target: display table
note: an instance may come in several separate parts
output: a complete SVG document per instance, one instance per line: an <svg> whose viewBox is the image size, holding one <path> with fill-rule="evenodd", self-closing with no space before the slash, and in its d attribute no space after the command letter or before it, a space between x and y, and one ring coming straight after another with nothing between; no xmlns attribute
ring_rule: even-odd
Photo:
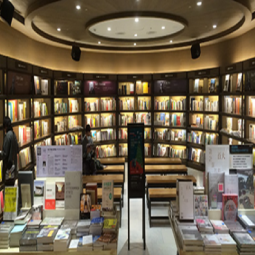
<svg viewBox="0 0 255 255"><path fill-rule="evenodd" d="M99 250L91 251L85 251L87 252L81 251L82 252L74 251L61 252L57 252L51 251L53 252L47 251L48 252L43 251L25 252L19 252L19 248L10 248L8 249L1 249L0 252L1 255L22 254L38 255L39 254L51 254L66 255L74 252L79 254L94 255L117 255L117 250L107 250L97 251Z"/></svg>

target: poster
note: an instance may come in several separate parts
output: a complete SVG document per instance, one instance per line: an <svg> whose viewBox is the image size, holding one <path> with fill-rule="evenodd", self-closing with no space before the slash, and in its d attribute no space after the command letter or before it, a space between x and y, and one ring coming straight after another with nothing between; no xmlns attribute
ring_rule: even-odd
<svg viewBox="0 0 255 255"><path fill-rule="evenodd" d="M253 167L253 146L251 145L231 145L230 148L230 169L252 169Z"/></svg>
<svg viewBox="0 0 255 255"><path fill-rule="evenodd" d="M187 93L187 87L188 84L186 79L176 79L174 80L158 80L154 82L154 94L160 94L165 95L169 93Z"/></svg>
<svg viewBox="0 0 255 255"><path fill-rule="evenodd" d="M85 81L84 84L84 94L87 96L94 96L92 95L99 96L111 96L116 94L117 92L117 85L116 81L95 81L89 80L91 81Z"/></svg>
<svg viewBox="0 0 255 255"><path fill-rule="evenodd" d="M129 144L130 148L129 163L130 167L129 170L131 175L138 174L143 174L144 168L144 163L143 152L144 148L143 139L143 129L136 127L135 127L131 129L129 133Z"/></svg>
<svg viewBox="0 0 255 255"><path fill-rule="evenodd" d="M206 177L209 172L214 173L224 173L229 171L229 145L206 145L206 165L205 163L206 169Z"/></svg>
<svg viewBox="0 0 255 255"><path fill-rule="evenodd" d="M37 177L64 177L66 171L75 171L82 172L83 165L82 164L82 145L77 145L73 146L37 146Z"/></svg>

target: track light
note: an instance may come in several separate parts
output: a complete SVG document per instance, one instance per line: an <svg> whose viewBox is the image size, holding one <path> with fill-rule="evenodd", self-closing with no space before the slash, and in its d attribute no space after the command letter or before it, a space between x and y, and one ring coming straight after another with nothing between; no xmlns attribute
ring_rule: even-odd
<svg viewBox="0 0 255 255"><path fill-rule="evenodd" d="M13 16L14 12L14 7L12 3L7 0L3 0L3 1L0 7L0 16L5 22L11 26Z"/></svg>
<svg viewBox="0 0 255 255"><path fill-rule="evenodd" d="M73 44L72 49L71 55L73 60L75 61L79 61L81 56L81 51L79 47L74 45Z"/></svg>
<svg viewBox="0 0 255 255"><path fill-rule="evenodd" d="M191 49L191 53L192 59L196 59L200 57L201 53L200 44L198 43L196 43L192 45Z"/></svg>

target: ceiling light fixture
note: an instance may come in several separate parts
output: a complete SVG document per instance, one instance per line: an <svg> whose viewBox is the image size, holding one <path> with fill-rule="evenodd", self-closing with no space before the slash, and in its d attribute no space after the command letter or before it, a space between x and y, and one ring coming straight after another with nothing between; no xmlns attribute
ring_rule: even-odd
<svg viewBox="0 0 255 255"><path fill-rule="evenodd" d="M165 28L165 26L162 26L162 30L166 29Z"/></svg>
<svg viewBox="0 0 255 255"><path fill-rule="evenodd" d="M135 37L137 37L137 34L134 34Z"/></svg>
<svg viewBox="0 0 255 255"><path fill-rule="evenodd" d="M170 44L171 43L174 41L170 40Z"/></svg>
<svg viewBox="0 0 255 255"><path fill-rule="evenodd" d="M109 26L107 30L110 31L111 31L111 28Z"/></svg>
<svg viewBox="0 0 255 255"><path fill-rule="evenodd" d="M139 18L135 18L135 22L139 22Z"/></svg>
<svg viewBox="0 0 255 255"><path fill-rule="evenodd" d="M76 9L79 10L81 9L80 5L76 5Z"/></svg>
<svg viewBox="0 0 255 255"><path fill-rule="evenodd" d="M61 29L62 28L57 28L57 32L58 30L60 33Z"/></svg>
<svg viewBox="0 0 255 255"><path fill-rule="evenodd" d="M213 28L216 29L217 27L217 25L213 25Z"/></svg>
<svg viewBox="0 0 255 255"><path fill-rule="evenodd" d="M100 40L99 42L98 40L98 44L101 44Z"/></svg>
<svg viewBox="0 0 255 255"><path fill-rule="evenodd" d="M201 6L202 4L202 2L200 0L198 3L197 1L197 6Z"/></svg>
<svg viewBox="0 0 255 255"><path fill-rule="evenodd" d="M136 43L134 43L134 46L136 46Z"/></svg>

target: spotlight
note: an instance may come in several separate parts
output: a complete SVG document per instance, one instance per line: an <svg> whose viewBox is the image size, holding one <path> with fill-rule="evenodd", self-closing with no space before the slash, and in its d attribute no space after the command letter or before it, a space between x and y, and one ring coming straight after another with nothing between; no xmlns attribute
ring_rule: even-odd
<svg viewBox="0 0 255 255"><path fill-rule="evenodd" d="M192 45L191 49L191 53L192 59L196 59L200 57L201 52L200 45L199 43L196 43Z"/></svg>
<svg viewBox="0 0 255 255"><path fill-rule="evenodd" d="M3 0L3 1L0 7L0 17L11 26L13 16L14 12L14 7L11 2L10 2L7 0Z"/></svg>
<svg viewBox="0 0 255 255"><path fill-rule="evenodd" d="M79 47L78 46L74 46L73 44L72 49L71 55L73 60L75 61L79 61L81 56L81 51Z"/></svg>

